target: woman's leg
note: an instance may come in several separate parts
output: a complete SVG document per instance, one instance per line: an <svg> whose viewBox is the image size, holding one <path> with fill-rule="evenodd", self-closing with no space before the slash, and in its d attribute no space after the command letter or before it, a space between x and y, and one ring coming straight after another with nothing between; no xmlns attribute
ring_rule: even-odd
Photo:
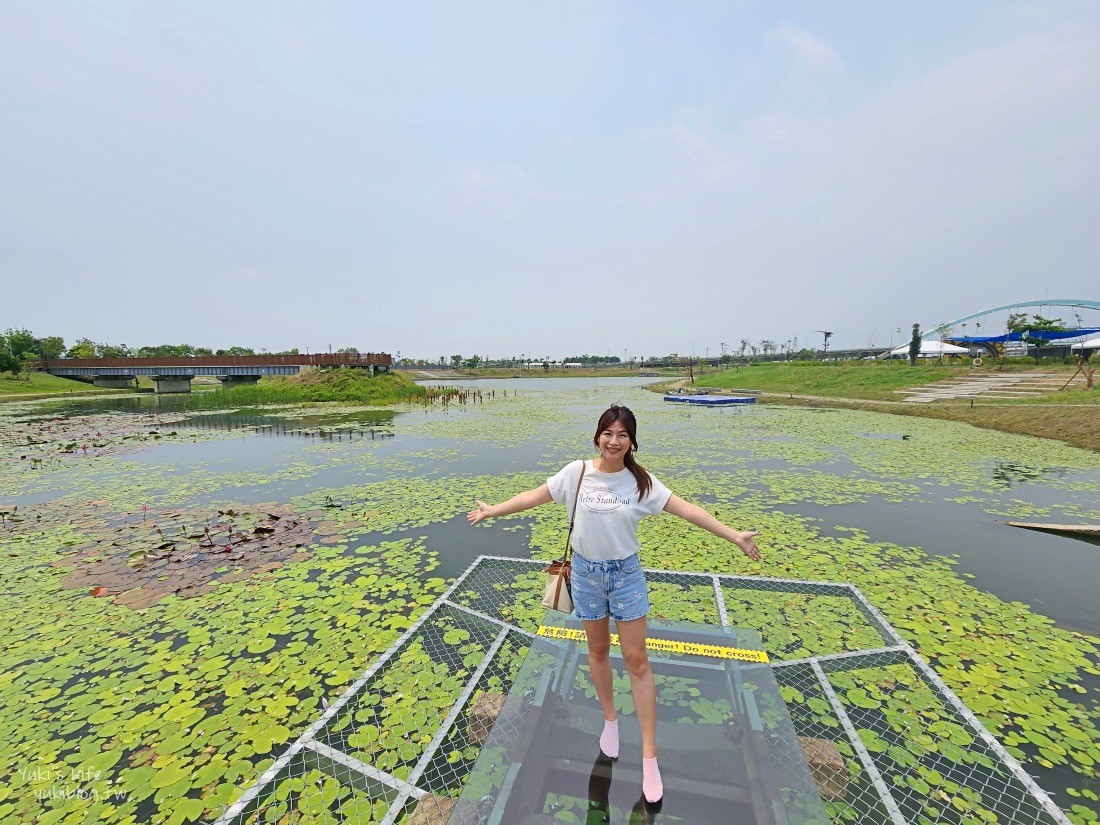
<svg viewBox="0 0 1100 825"><path fill-rule="evenodd" d="M595 620L583 620L587 638L589 665L592 679L606 721L615 721L617 717L614 704L612 671L609 660L610 642L609 617Z"/></svg>
<svg viewBox="0 0 1100 825"><path fill-rule="evenodd" d="M646 649L646 616L630 621L616 622L620 642L630 678L636 713L641 727L643 766L643 794L648 803L656 803L663 798L663 783L657 760L656 729L656 697L655 684Z"/></svg>
<svg viewBox="0 0 1100 825"><path fill-rule="evenodd" d="M643 758L653 758L657 757L656 734L656 696L654 680L645 646L646 636L646 616L632 621L615 622L626 666L630 676L632 693L636 712L641 729Z"/></svg>

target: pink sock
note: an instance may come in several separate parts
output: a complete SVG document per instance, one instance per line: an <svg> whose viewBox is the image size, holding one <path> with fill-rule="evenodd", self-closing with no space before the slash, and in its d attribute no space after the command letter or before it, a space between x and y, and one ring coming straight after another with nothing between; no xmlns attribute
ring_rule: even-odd
<svg viewBox="0 0 1100 825"><path fill-rule="evenodd" d="M612 759L617 759L619 755L619 739L618 734L617 719L611 721L605 720L604 728L600 738L600 750L607 756Z"/></svg>
<svg viewBox="0 0 1100 825"><path fill-rule="evenodd" d="M643 758L643 793L647 801L652 804L661 800L663 796L663 784L656 757L652 758Z"/></svg>

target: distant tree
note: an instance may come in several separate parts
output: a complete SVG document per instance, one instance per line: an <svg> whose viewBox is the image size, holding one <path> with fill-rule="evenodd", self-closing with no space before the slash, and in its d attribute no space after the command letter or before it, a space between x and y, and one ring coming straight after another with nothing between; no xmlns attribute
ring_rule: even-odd
<svg viewBox="0 0 1100 825"><path fill-rule="evenodd" d="M942 364L946 339L951 335L952 329L951 325L946 322L941 322L936 328L937 335L940 343L940 350L937 364Z"/></svg>
<svg viewBox="0 0 1100 825"><path fill-rule="evenodd" d="M234 346L226 349L218 349L214 354L218 356L246 356L255 355L253 348Z"/></svg>
<svg viewBox="0 0 1100 825"><path fill-rule="evenodd" d="M281 355L300 355L298 348L286 349L288 350L279 351L272 354ZM196 350L195 354L197 355L201 353L197 350ZM342 350L337 350L337 352L342 352Z"/></svg>
<svg viewBox="0 0 1100 825"><path fill-rule="evenodd" d="M1032 334L1038 332L1066 332L1069 328L1063 324L1062 319L1049 319L1037 314L1032 316L1032 318L1028 334L1024 336L1024 341L1036 348L1036 365L1040 358L1038 350L1040 346L1049 343L1050 337Z"/></svg>
<svg viewBox="0 0 1100 825"><path fill-rule="evenodd" d="M83 338L77 340L68 350L66 354L66 358L91 358L95 357L98 345L94 342L87 338Z"/></svg>
<svg viewBox="0 0 1100 825"><path fill-rule="evenodd" d="M1040 363L1039 358L1038 348L1049 341L1046 336L1033 334L1040 332L1054 332L1067 331L1068 327L1063 324L1062 319L1049 319L1037 314L1030 317L1025 313L1011 313L1006 323L1009 333L1019 332L1023 333L1020 340L1036 349L1036 364Z"/></svg>
<svg viewBox="0 0 1100 825"><path fill-rule="evenodd" d="M610 356L606 355L602 356L584 354L586 355L568 356L563 359L563 362L573 362L592 365L602 364L621 363L621 359L617 356Z"/></svg>
<svg viewBox="0 0 1100 825"><path fill-rule="evenodd" d="M357 347L343 347L335 350L336 354L358 355L359 351ZM296 350L294 354L297 354Z"/></svg>
<svg viewBox="0 0 1100 825"><path fill-rule="evenodd" d="M22 361L14 357L8 349L5 347L0 350L0 372L10 372L14 378L18 377L22 368Z"/></svg>
<svg viewBox="0 0 1100 825"><path fill-rule="evenodd" d="M1031 329L1037 330L1058 331L1067 331L1069 328L1063 323L1062 319L1049 319L1036 314L1032 316Z"/></svg>
<svg viewBox="0 0 1100 825"><path fill-rule="evenodd" d="M747 339L740 339L740 344L738 352L738 356L743 359L747 350L749 349L751 342Z"/></svg>
<svg viewBox="0 0 1100 825"><path fill-rule="evenodd" d="M144 346L136 349L134 352L134 357L190 357L195 355L196 351L194 345L184 344L164 344L153 346Z"/></svg>
<svg viewBox="0 0 1100 825"><path fill-rule="evenodd" d="M460 369L464 361L464 357L460 354L455 354L450 357L452 368L456 370Z"/></svg>
<svg viewBox="0 0 1100 825"><path fill-rule="evenodd" d="M733 360L733 356L727 353L720 356L719 361L721 364L726 365L730 364Z"/></svg>
<svg viewBox="0 0 1100 825"><path fill-rule="evenodd" d="M912 334L908 355L911 366L915 366L920 352L922 339L919 324L913 323Z"/></svg>
<svg viewBox="0 0 1100 825"><path fill-rule="evenodd" d="M95 343L95 357L104 358L125 358L134 356L131 348L126 345L112 345Z"/></svg>
<svg viewBox="0 0 1100 825"><path fill-rule="evenodd" d="M550 361L548 360L543 360L542 365L545 372L549 372L550 368Z"/></svg>
<svg viewBox="0 0 1100 825"><path fill-rule="evenodd" d="M768 339L764 339L760 341L760 346L765 355L773 353L777 350L777 344L773 341Z"/></svg>
<svg viewBox="0 0 1100 825"><path fill-rule="evenodd" d="M41 349L43 357L47 359L56 359L61 358L65 350L64 339L58 336L49 336L40 339Z"/></svg>
<svg viewBox="0 0 1100 825"><path fill-rule="evenodd" d="M481 362L481 357L476 354L465 360L465 365L467 369L475 370Z"/></svg>
<svg viewBox="0 0 1100 825"><path fill-rule="evenodd" d="M37 357L38 351L37 338L27 329L10 329L5 330L6 349L11 356L21 362L27 359Z"/></svg>

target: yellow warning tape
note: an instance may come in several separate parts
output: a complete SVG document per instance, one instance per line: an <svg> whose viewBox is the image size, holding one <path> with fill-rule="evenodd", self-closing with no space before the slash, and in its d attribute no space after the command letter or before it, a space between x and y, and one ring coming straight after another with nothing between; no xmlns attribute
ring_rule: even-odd
<svg viewBox="0 0 1100 825"><path fill-rule="evenodd" d="M647 637L646 647L654 650L725 659L764 663L769 661L767 654L763 651L677 641ZM544 637L580 641L587 639L583 630L550 626L539 626L537 633ZM619 645L619 638L617 634L611 634L610 639L612 645Z"/></svg>

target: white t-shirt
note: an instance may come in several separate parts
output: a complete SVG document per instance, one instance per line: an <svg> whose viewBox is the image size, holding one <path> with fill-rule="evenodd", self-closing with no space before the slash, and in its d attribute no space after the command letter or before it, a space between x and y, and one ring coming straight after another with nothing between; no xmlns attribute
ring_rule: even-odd
<svg viewBox="0 0 1100 825"><path fill-rule="evenodd" d="M662 511L672 492L650 473L651 487L644 499L639 500L637 484L633 475L627 468L615 473L606 473L595 470L592 461L583 462L578 460L567 465L547 481L553 500L566 506L568 514L573 512L573 502L582 465L585 469L572 537L574 551L591 560L614 560L627 558L640 550L637 527L642 518Z"/></svg>

